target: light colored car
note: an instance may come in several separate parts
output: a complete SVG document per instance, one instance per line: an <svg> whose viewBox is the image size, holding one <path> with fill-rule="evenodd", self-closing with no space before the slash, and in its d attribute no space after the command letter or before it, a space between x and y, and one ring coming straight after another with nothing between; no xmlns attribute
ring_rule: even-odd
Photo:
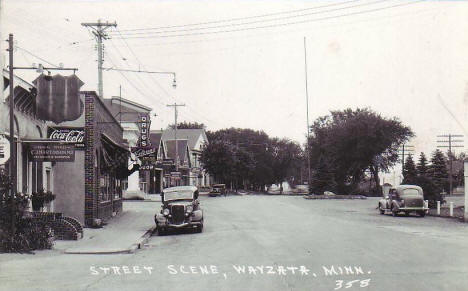
<svg viewBox="0 0 468 291"><path fill-rule="evenodd" d="M296 187L291 190L292 193L297 194L307 194L309 193L309 189L308 185L296 185Z"/></svg>
<svg viewBox="0 0 468 291"><path fill-rule="evenodd" d="M199 193L197 187L193 186L178 186L164 189L161 195L162 201L161 211L155 215L155 221L157 230L159 235L165 234L168 230L173 229L189 228L197 230L197 232L202 232L204 223L203 212L200 207L200 203L198 199Z"/></svg>
<svg viewBox="0 0 468 291"><path fill-rule="evenodd" d="M392 215L396 216L400 213L404 213L408 216L412 212L416 213L423 217L425 216L428 210L427 206L424 200L423 191L421 187L416 185L401 185L394 188L389 189L388 195L384 195L383 199L380 200L378 206L380 214L385 214L386 211L391 211Z"/></svg>

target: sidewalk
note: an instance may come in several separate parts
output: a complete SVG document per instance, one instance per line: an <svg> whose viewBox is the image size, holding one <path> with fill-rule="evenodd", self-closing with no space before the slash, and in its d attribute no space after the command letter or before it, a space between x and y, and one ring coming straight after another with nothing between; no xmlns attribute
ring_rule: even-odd
<svg viewBox="0 0 468 291"><path fill-rule="evenodd" d="M55 241L54 249L69 254L102 254L131 253L135 251L151 234L155 227L154 218L155 213L160 210L160 203L156 201L145 200L143 201L124 201L123 206L123 212L108 221L108 224L98 229L84 228L84 236L81 240L75 241Z"/></svg>

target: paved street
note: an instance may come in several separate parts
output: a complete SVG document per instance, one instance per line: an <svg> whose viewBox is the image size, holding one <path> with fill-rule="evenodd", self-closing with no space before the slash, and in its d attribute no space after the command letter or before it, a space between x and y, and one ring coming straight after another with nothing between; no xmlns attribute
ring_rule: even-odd
<svg viewBox="0 0 468 291"><path fill-rule="evenodd" d="M56 251L42 251L34 255L0 254L0 290L252 290L333 290L346 289L346 283L353 284L348 290L468 290L468 225L447 219L432 217L396 217L379 215L376 209L377 202L375 198L364 200L306 200L301 197L271 196L232 196L228 197L201 197L205 213L205 228L202 234L185 233L151 237L143 249L133 254L99 255L75 255L63 254ZM152 205L159 210L159 203L141 202L144 207Z"/></svg>

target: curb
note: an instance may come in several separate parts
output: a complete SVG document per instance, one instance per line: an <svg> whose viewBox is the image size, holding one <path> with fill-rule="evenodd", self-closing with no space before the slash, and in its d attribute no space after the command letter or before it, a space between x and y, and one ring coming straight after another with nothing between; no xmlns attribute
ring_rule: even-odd
<svg viewBox="0 0 468 291"><path fill-rule="evenodd" d="M130 254L134 253L137 249L141 249L141 246L146 243L151 235L154 231L156 227L157 226L152 226L151 228L146 231L144 235L140 237L137 241L128 247L129 248L124 249L105 251L69 251L65 250L63 253L68 254L100 254L104 255L111 254Z"/></svg>
<svg viewBox="0 0 468 291"><path fill-rule="evenodd" d="M137 242L131 245L128 250L128 253L134 253L137 249L141 249L141 246L145 244L156 228L156 226L152 226L151 228L146 231L144 235L137 240Z"/></svg>

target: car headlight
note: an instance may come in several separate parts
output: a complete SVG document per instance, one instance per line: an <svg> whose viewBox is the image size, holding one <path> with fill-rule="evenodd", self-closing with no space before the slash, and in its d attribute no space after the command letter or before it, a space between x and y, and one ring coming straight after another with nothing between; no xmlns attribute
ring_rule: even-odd
<svg viewBox="0 0 468 291"><path fill-rule="evenodd" d="M163 215L166 216L170 214L170 210L167 208L163 210Z"/></svg>
<svg viewBox="0 0 468 291"><path fill-rule="evenodd" d="M193 212L193 206L192 205L188 205L186 209L187 212L189 213Z"/></svg>

